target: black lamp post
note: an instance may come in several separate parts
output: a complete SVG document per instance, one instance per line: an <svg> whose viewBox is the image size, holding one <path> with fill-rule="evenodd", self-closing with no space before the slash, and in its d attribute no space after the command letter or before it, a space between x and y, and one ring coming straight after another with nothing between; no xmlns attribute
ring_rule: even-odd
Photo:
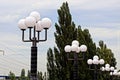
<svg viewBox="0 0 120 80"><path fill-rule="evenodd" d="M73 63L74 70L73 70L73 80L80 80L78 79L78 62L79 60L83 60L84 56L83 56L83 58L79 58L78 55L79 52L83 52L83 53L87 51L87 48L86 45L82 45L79 47L79 42L77 40L72 41L72 46L68 45L65 46L64 50L65 50L65 52L67 52L67 58L68 58L68 60L73 60L75 62ZM73 52L74 53L74 58L72 59L69 57L70 52ZM83 55L84 55L84 54Z"/></svg>
<svg viewBox="0 0 120 80"><path fill-rule="evenodd" d="M31 80L37 80L37 44L38 42L42 42L47 40L47 30L51 25L51 20L48 18L42 18L44 19L40 20L40 14L37 12L35 11L33 12L29 15L30 16L24 19L21 19L18 23L19 28L22 30L22 41L25 42L32 42L31 53ZM45 30L45 39L41 40L43 39L40 39L40 33L44 28ZM28 39L23 38L25 37L24 31L25 32L28 27L29 31L29 35Z"/></svg>
<svg viewBox="0 0 120 80"><path fill-rule="evenodd" d="M103 65L104 64L104 60L102 59L99 60L99 58L96 54L93 58L93 61L92 59L88 59L87 64L88 62L89 68L89 70L93 70L94 72L94 80L97 80L97 76L98 72L100 69L98 69L98 65ZM94 67L92 69L92 64Z"/></svg>

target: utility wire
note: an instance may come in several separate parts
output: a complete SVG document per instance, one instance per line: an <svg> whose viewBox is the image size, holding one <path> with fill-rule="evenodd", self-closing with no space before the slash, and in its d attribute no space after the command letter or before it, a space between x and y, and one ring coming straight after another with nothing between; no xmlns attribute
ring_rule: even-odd
<svg viewBox="0 0 120 80"><path fill-rule="evenodd" d="M12 63L14 62L15 65L18 65L23 67L24 64L24 67L27 67L31 65L27 64L15 59L14 57L14 59L12 58L9 60L3 59L2 57L3 60L7 62ZM13 55L19 55L23 57L25 57L25 55L20 54L16 54L16 50L15 52L13 49L11 49L8 47L2 44L4 47L11 51L15 53L15 54L10 54L11 55L15 56ZM45 66L44 64L40 63L42 66ZM3 56L6 58L7 58L7 56ZM8 56L10 58L9 54ZM17 64L15 63L16 61L17 63ZM23 65L20 65L21 63ZM27 59L26 57L25 59ZM18 64L19 62L20 64ZM4 43L4 42L3 41L3 43ZM43 68L44 67L42 67L42 68ZM29 68L28 67L28 69L29 69Z"/></svg>
<svg viewBox="0 0 120 80"><path fill-rule="evenodd" d="M21 62L23 61L16 60L12 58L10 59L13 59L15 61L25 65L29 66L31 65L26 65L28 64ZM4 45L1 46L3 46L10 50L11 51L15 53L17 53L15 51ZM22 55L22 56L26 57L23 55ZM11 55L12 55L12 54L11 53ZM25 57L25 59L26 59L26 58Z"/></svg>
<svg viewBox="0 0 120 80"><path fill-rule="evenodd" d="M15 53L17 53L14 50L9 48L10 48L2 44L2 45L11 51ZM14 59L14 61L18 62L25 65L30 66L30 65L28 65L26 63L24 63L18 60L16 60ZM24 55L21 54L22 57L26 57ZM11 55L15 55L15 54L11 54ZM45 65L41 63L41 65ZM26 60L27 58L25 58ZM17 55L17 54L16 54ZM13 58L12 58L13 59Z"/></svg>
<svg viewBox="0 0 120 80"><path fill-rule="evenodd" d="M27 66L22 64L22 65L18 63L14 63L16 62L14 60L10 60L9 58L9 60L2 58L0 58L0 60L2 60L6 62L11 63L11 65L15 65L13 64L23 67L29 67ZM8 67L9 67L9 66L8 65Z"/></svg>
<svg viewBox="0 0 120 80"><path fill-rule="evenodd" d="M5 70L10 70L12 68L16 70L18 67L12 66L14 65L10 65L8 66L7 64L3 64L1 61L0 65L0 69Z"/></svg>

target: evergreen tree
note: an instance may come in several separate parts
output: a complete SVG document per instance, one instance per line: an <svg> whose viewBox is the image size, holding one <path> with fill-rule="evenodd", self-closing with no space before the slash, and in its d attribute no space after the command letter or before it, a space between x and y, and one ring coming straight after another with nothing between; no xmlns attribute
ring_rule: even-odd
<svg viewBox="0 0 120 80"><path fill-rule="evenodd" d="M47 80L47 75L45 71L43 78L43 80Z"/></svg>
<svg viewBox="0 0 120 80"><path fill-rule="evenodd" d="M21 80L26 80L25 71L25 69L22 69L20 78L18 79Z"/></svg>
<svg viewBox="0 0 120 80"><path fill-rule="evenodd" d="M38 76L37 74L38 78L38 80L47 80L46 72L43 74L42 72L38 72Z"/></svg>
<svg viewBox="0 0 120 80"><path fill-rule="evenodd" d="M55 69L56 71L54 60L53 53L52 49L49 49L47 53L47 58L48 62L47 65L47 69L49 77L48 80L59 80L57 79L56 78L56 74Z"/></svg>
<svg viewBox="0 0 120 80"><path fill-rule="evenodd" d="M30 80L30 76L31 74L29 70L28 69L27 80Z"/></svg>
<svg viewBox="0 0 120 80"><path fill-rule="evenodd" d="M47 55L48 53L48 59L47 68L49 77L48 80L67 80L70 76L70 71L68 71L68 67L69 67L67 64L67 60L65 51L64 50L65 45L69 44L73 41L71 40L75 40L77 36L76 33L77 35L77 29L75 27L74 21L73 23L72 20L71 15L69 11L68 5L67 3L63 3L62 7L59 10L58 8L59 22L58 20L59 24L56 23L55 25L56 29L56 32L54 33L55 37L55 40L57 47L54 47L54 51L52 51L52 49L49 49ZM54 52L54 55L53 53Z"/></svg>
<svg viewBox="0 0 120 80"><path fill-rule="evenodd" d="M116 65L117 63L113 53L111 49L107 48L106 44L103 44L105 43L101 40L100 42L99 40L99 47L97 47L97 53L99 56L99 57L104 59L105 60L105 64L110 64L110 66L116 67ZM106 73L102 75L103 80L104 79L108 78L110 80L111 77L110 77L109 73ZM104 73L104 72L103 71L103 73Z"/></svg>
<svg viewBox="0 0 120 80"><path fill-rule="evenodd" d="M103 44L105 43L101 40L100 42L99 40L99 47L97 47L97 51L99 56L105 60L105 63L109 63L111 66L115 67L117 63L116 64L116 60L113 53L111 49L107 48L106 44Z"/></svg>
<svg viewBox="0 0 120 80"><path fill-rule="evenodd" d="M43 76L42 72L38 72L38 80L43 80Z"/></svg>
<svg viewBox="0 0 120 80"><path fill-rule="evenodd" d="M16 80L15 74L10 71L9 75L10 79L11 80Z"/></svg>
<svg viewBox="0 0 120 80"><path fill-rule="evenodd" d="M58 8L58 23L55 23L56 32L54 33L56 46L55 46L53 50L50 48L47 53L47 60L48 58L47 66L48 76L48 80L73 80L73 61L67 61L67 55L65 51L64 50L65 45L71 45L71 42L74 40L78 40L80 44L80 45L84 44L86 45L88 49L86 53L85 54L85 59L83 61L79 61L78 66L80 67L78 68L79 74L79 80L93 80L93 71L90 71L88 70L87 59L91 58L95 55L98 54L100 56L101 54L96 53L99 52L97 48L96 49L96 45L93 41L90 34L88 29L81 30L81 26L76 27L74 22L72 21L72 17L69 10L68 3L66 2L67 3L63 3L63 4L60 8L59 10ZM81 51L78 56L81 57ZM69 55L72 56L73 56L73 54ZM113 57L115 56L111 55L109 56L113 56ZM108 61L111 59L106 60ZM103 58L106 59L106 58L107 57Z"/></svg>

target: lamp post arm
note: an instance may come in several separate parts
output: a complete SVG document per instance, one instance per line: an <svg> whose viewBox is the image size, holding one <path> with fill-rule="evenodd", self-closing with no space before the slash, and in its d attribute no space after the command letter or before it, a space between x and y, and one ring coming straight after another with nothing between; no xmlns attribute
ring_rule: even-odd
<svg viewBox="0 0 120 80"><path fill-rule="evenodd" d="M36 32L35 27L34 25L33 37L34 38L36 38Z"/></svg>
<svg viewBox="0 0 120 80"><path fill-rule="evenodd" d="M37 39L39 42L40 38L40 31L37 31L37 37L38 35Z"/></svg>
<svg viewBox="0 0 120 80"><path fill-rule="evenodd" d="M25 30L22 30L22 41L25 42L31 42L31 40L25 40L24 38L24 34Z"/></svg>
<svg viewBox="0 0 120 80"><path fill-rule="evenodd" d="M40 39L40 34L39 36L40 32L38 32L38 38L37 42L42 42L47 40L47 29L45 29L45 39L41 40Z"/></svg>
<svg viewBox="0 0 120 80"><path fill-rule="evenodd" d="M30 26L29 31L29 40L32 40L31 36L32 38L31 33L32 28Z"/></svg>

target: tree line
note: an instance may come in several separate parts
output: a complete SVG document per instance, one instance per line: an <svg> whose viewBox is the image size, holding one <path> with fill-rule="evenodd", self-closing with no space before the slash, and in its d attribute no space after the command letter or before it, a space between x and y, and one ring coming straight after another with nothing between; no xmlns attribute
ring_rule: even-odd
<svg viewBox="0 0 120 80"><path fill-rule="evenodd" d="M9 73L9 79L12 80L30 80L30 72L29 70L26 77L25 70L26 69L22 69L21 71L21 75L19 76L14 76L16 75L12 72ZM45 71L44 75L42 72L38 72L37 75L37 79L40 80L47 80L47 75Z"/></svg>

